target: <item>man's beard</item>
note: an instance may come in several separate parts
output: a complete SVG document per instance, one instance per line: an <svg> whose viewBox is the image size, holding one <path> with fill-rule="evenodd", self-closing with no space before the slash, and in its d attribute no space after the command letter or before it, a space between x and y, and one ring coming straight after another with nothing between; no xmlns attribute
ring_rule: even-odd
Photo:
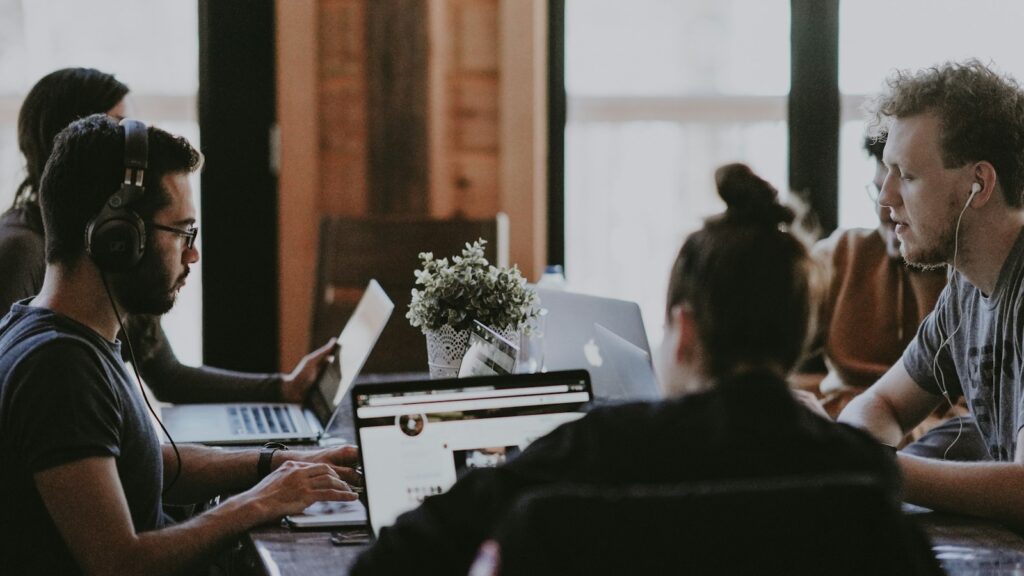
<svg viewBox="0 0 1024 576"><path fill-rule="evenodd" d="M176 283L162 264L154 250L147 250L137 265L127 272L111 275L111 286L117 300L129 314L138 314L161 315L167 313L173 306L176 300L177 291L172 289Z"/></svg>
<svg viewBox="0 0 1024 576"><path fill-rule="evenodd" d="M947 228L932 247L909 257L906 251L906 242L901 243L901 255L908 266L923 271L944 269L948 260L953 257L956 247L956 228Z"/></svg>

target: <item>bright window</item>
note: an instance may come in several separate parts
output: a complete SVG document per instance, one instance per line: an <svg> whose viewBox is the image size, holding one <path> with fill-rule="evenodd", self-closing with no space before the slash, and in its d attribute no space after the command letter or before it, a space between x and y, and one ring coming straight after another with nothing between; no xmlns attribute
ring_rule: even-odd
<svg viewBox="0 0 1024 576"><path fill-rule="evenodd" d="M632 0L566 0L566 80L568 119L565 139L565 261L569 289L639 302L652 345L660 341L669 270L685 236L701 226L703 218L724 209L714 187L713 172L720 164L742 161L783 191L787 189L787 147L786 102L790 78L789 5L788 0Z"/></svg>
<svg viewBox="0 0 1024 576"><path fill-rule="evenodd" d="M17 146L17 114L24 96L36 81L49 72L64 67L85 66L111 73L131 88L129 98L130 110L137 118L188 138L195 146L199 145L196 105L198 86L198 9L196 1L116 0L0 0L3 17L0 21L0 205L4 211L10 206L17 185L24 177L24 163ZM196 266L174 310L164 318L163 325L180 360L188 364L200 364L202 355L201 326L201 279ZM199 179L196 175L192 180L198 208Z"/></svg>
<svg viewBox="0 0 1024 576"><path fill-rule="evenodd" d="M861 147L865 127L862 104L884 87L884 81L894 69L919 69L944 62L976 58L1024 82L1024 56L1019 41L1020 27L1024 19L1024 3L1012 0L857 0L840 2L840 46L839 67L840 89L843 95L843 122L841 134L839 221L841 227L874 227L877 223L873 205L866 195L864 186L874 174L874 166Z"/></svg>

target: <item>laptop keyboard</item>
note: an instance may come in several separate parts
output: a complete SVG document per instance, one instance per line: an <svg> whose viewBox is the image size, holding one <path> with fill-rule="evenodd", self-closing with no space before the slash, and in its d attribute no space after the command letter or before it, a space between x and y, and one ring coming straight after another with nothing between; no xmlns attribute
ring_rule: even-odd
<svg viewBox="0 0 1024 576"><path fill-rule="evenodd" d="M231 406L228 411L231 422L231 427L235 434L267 434L294 433L297 429L287 409L281 406Z"/></svg>

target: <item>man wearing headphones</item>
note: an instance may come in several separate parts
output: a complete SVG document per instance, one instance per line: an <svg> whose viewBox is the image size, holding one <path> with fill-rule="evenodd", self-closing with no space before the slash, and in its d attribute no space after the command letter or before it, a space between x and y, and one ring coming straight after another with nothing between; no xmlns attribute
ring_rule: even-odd
<svg viewBox="0 0 1024 576"><path fill-rule="evenodd" d="M162 445L150 423L143 397L122 359L117 337L123 313L162 314L171 308L199 254L195 247L195 213L188 175L200 165L200 154L183 139L127 119L120 124L105 115L94 115L73 123L59 135L42 180L40 199L46 232L46 271L42 291L30 303L16 304L0 326L0 520L0 555L4 566L20 573L158 574L197 571L247 528L298 512L317 500L353 500L356 496L346 482L357 482L355 447L315 451L223 451L196 446ZM162 512L162 502L187 503L206 500L222 493L239 493L223 504L180 525L172 526Z"/></svg>
<svg viewBox="0 0 1024 576"><path fill-rule="evenodd" d="M925 267L949 265L952 269L947 287L901 358L879 381L847 406L838 420L869 429L882 443L893 445L941 403L951 404L963 394L994 462L961 463L900 454L898 459L906 479L906 500L921 506L992 518L1017 527L1024 526L1024 456L1020 433L1024 423L1024 390L1021 377L1024 360L1024 144L1024 94L1014 80L999 75L973 59L964 63L948 63L914 73L900 72L889 80L889 91L876 101L876 115L887 138L883 159L888 169L878 202L890 210L904 257L909 264Z"/></svg>

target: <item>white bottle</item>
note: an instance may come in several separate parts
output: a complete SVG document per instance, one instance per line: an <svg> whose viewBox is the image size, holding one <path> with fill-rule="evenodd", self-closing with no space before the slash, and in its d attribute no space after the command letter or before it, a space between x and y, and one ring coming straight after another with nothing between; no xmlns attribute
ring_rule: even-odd
<svg viewBox="0 0 1024 576"><path fill-rule="evenodd" d="M539 279L536 285L542 288L552 290L565 290L566 282L562 265L547 265L543 273Z"/></svg>

